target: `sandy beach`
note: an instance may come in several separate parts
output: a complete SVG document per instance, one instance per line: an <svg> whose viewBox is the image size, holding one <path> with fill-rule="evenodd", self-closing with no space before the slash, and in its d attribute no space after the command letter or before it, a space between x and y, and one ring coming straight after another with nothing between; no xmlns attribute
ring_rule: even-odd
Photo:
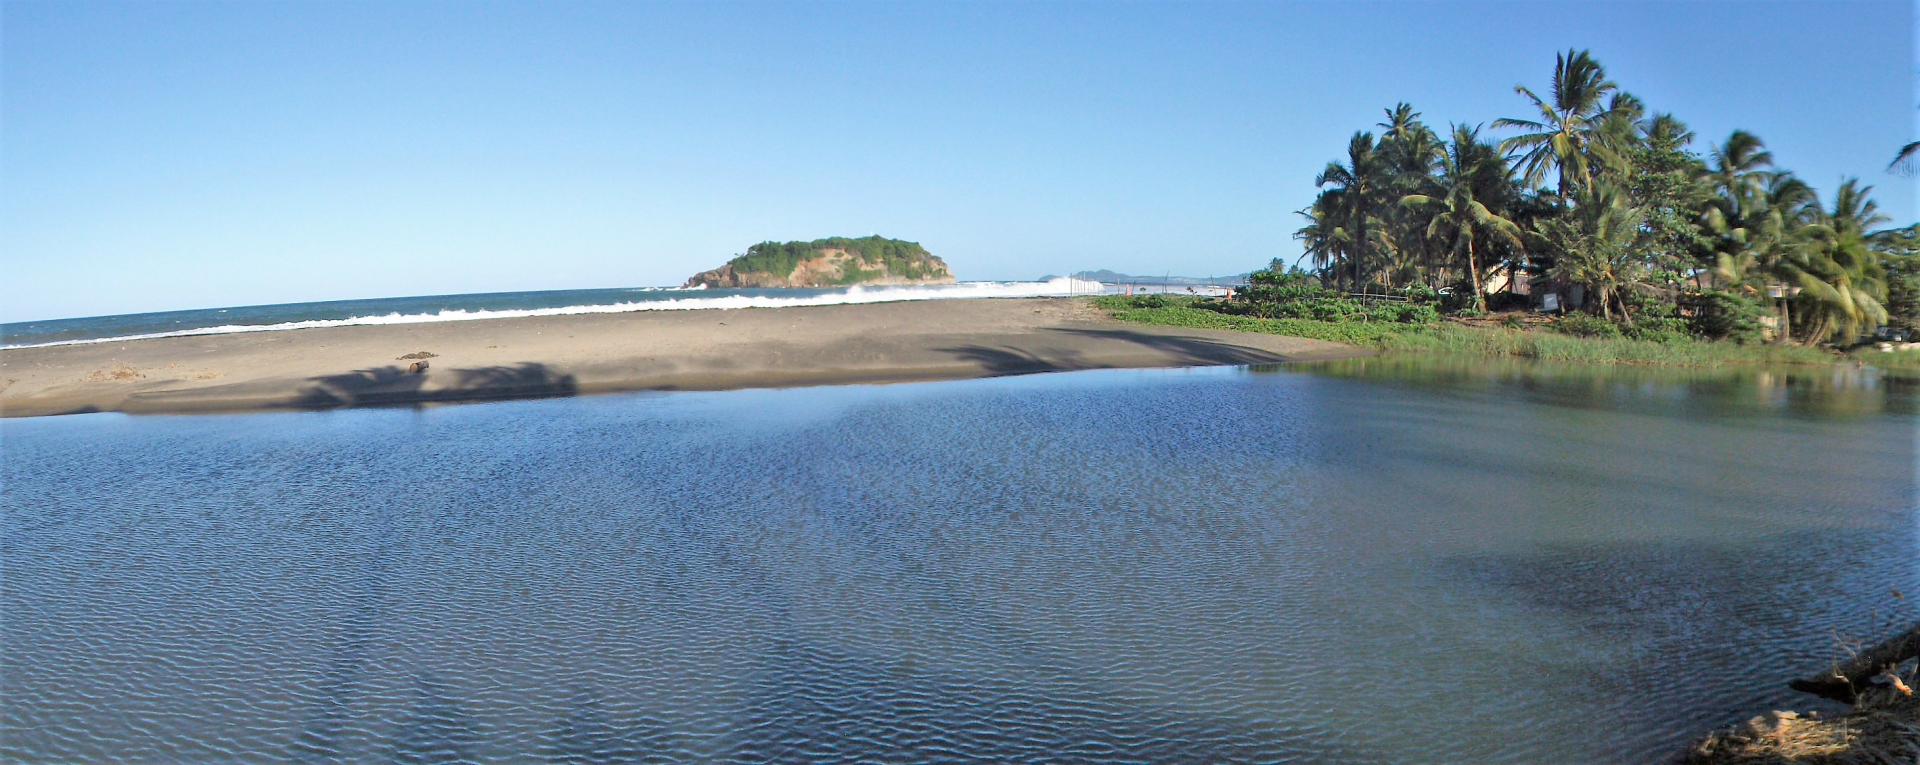
<svg viewBox="0 0 1920 765"><path fill-rule="evenodd" d="M1085 302L1068 299L951 300L765 309L673 311L314 329L137 340L0 351L0 416L17 417L97 412L166 413L332 407L644 390L699 390L956 379L1067 370L1269 363L1350 356L1360 352L1347 346L1298 338L1124 324L1107 319ZM409 374L409 355L425 352L427 370Z"/></svg>

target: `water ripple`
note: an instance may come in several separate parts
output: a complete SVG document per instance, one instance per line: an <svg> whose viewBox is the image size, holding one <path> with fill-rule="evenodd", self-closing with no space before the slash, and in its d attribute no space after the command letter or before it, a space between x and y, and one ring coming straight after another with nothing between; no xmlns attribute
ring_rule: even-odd
<svg viewBox="0 0 1920 765"><path fill-rule="evenodd" d="M1823 657L1827 628L1868 629L1891 584L1916 588L1911 417L1789 422L1749 415L1639 417L1606 403L1468 395L1312 377L1211 371L1099 374L878 388L596 397L441 408L188 418L81 417L6 422L0 555L0 758L12 761L571 762L1441 762L1595 762L1653 758L1697 731L1785 699L1776 681Z"/></svg>

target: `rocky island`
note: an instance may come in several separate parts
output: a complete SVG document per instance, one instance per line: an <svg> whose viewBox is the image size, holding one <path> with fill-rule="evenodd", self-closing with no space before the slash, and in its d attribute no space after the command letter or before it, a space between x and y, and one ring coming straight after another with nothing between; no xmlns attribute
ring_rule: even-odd
<svg viewBox="0 0 1920 765"><path fill-rule="evenodd" d="M942 284L956 281L945 262L917 243L874 236L859 238L834 237L805 242L765 242L755 245L718 268L696 274L687 280L684 287L735 288L816 288L874 284L881 285Z"/></svg>

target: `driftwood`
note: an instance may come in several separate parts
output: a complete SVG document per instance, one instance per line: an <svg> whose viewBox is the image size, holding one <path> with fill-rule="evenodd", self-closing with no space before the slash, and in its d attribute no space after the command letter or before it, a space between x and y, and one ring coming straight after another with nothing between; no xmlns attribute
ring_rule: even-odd
<svg viewBox="0 0 1920 765"><path fill-rule="evenodd" d="M425 372L429 367L429 362L420 359L409 364L407 370L407 374L420 374Z"/></svg>
<svg viewBox="0 0 1920 765"><path fill-rule="evenodd" d="M1915 625L1904 632L1876 645L1837 665L1831 672L1791 682L1790 687L1794 690L1848 703L1854 702L1860 693L1871 687L1871 680L1897 667L1906 660L1920 656L1920 625Z"/></svg>

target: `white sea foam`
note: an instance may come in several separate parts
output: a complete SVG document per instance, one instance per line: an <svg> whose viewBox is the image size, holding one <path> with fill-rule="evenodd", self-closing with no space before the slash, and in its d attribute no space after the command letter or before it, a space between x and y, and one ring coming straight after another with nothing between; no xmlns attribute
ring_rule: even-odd
<svg viewBox="0 0 1920 765"><path fill-rule="evenodd" d="M971 282L952 285L866 288L857 285L840 292L798 297L737 295L713 297L700 297L525 309L479 310L450 309L433 313L380 315L253 325L226 325L162 332L28 344L0 345L0 349L18 349L161 338L367 325L394 325L545 316L621 313L647 311L793 307L943 299L1033 297L1102 293L1106 286L1097 282L1062 277L1043 282Z"/></svg>

